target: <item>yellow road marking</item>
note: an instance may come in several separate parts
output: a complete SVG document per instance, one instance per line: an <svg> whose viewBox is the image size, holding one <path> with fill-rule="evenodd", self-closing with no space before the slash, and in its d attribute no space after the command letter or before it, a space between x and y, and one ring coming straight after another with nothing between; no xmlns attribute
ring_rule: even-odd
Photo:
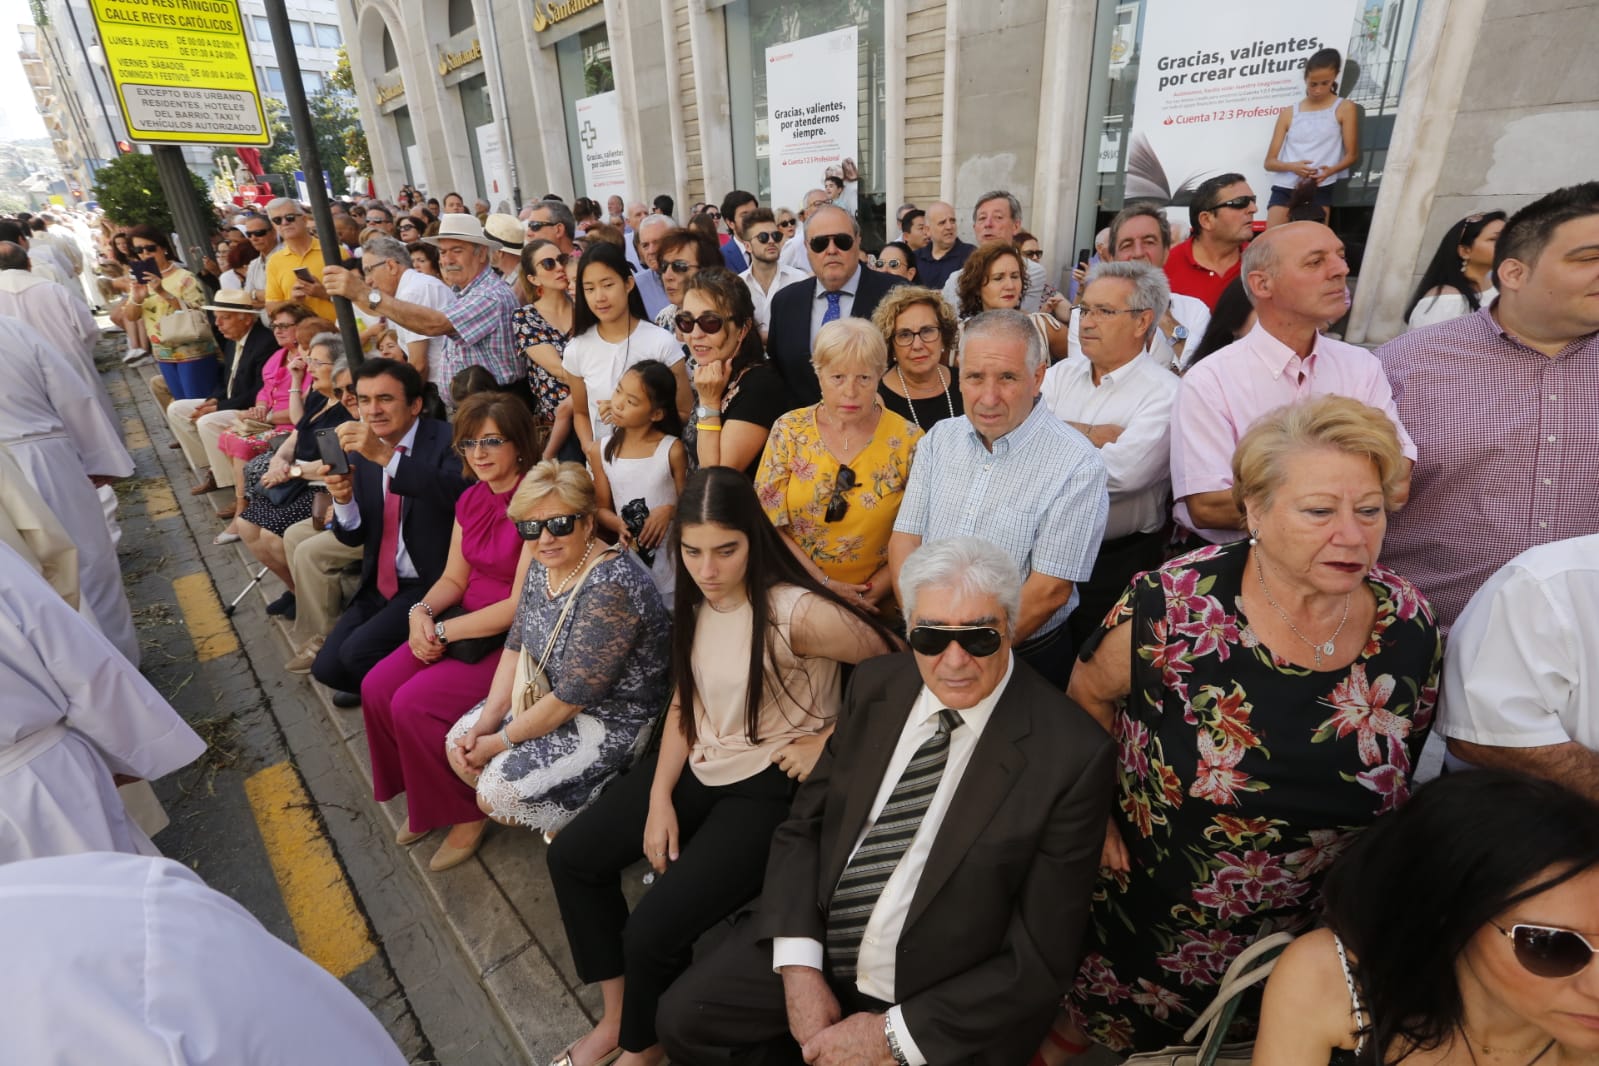
<svg viewBox="0 0 1599 1066"><path fill-rule="evenodd" d="M203 662L216 659L239 650L238 640L231 624L223 612L209 575L203 572L175 578L173 582L174 592L195 646L197 660Z"/></svg>
<svg viewBox="0 0 1599 1066"><path fill-rule="evenodd" d="M179 516L181 511L169 483L162 479L148 479L143 484L142 490L146 506L146 517L151 520L157 520Z"/></svg>
<svg viewBox="0 0 1599 1066"><path fill-rule="evenodd" d="M300 951L340 979L374 957L376 950L363 915L358 910L349 885L313 813L310 801L293 766L285 762L266 768L245 780L245 789L279 887L280 894L294 928Z"/></svg>
<svg viewBox="0 0 1599 1066"><path fill-rule="evenodd" d="M125 445L129 451L133 451L150 447L151 443L142 420L136 417L123 418L123 428Z"/></svg>

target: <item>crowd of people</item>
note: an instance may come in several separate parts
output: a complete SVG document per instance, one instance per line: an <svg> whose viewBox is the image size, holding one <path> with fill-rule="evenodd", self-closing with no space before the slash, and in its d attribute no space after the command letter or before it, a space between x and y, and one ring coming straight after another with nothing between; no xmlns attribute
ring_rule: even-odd
<svg viewBox="0 0 1599 1066"><path fill-rule="evenodd" d="M336 204L334 239L318 237L305 206L287 198L227 216L213 285L145 226L110 239L131 361L155 356L154 390L201 493L232 489L218 541L239 539L289 590L267 609L294 623L289 671L309 674L364 718L377 800L407 797L401 847L438 833L433 871L470 860L493 822L540 837L578 976L601 987L604 1013L558 1062L1062 1063L1096 1043L1124 1055L1180 1043L1240 952L1271 933L1300 935L1233 1035L1259 1034L1256 1062L1578 1063L1599 1054L1599 679L1599 182L1451 226L1411 305L1412 330L1371 352L1328 335L1351 304L1343 241L1320 219L1276 217L1256 233L1257 195L1242 174L1221 173L1194 190L1184 239L1160 205L1130 203L1109 222L1100 260L1058 291L1009 191L979 195L964 242L951 204L901 207L899 240L869 251L837 185L812 190L796 213L737 190L678 225L672 204L538 200L517 216L467 212L464 201ZM73 569L72 610L0 595L9 644L55 647L71 621L138 663L109 520L94 487L132 472L84 337L64 337L52 281L18 283L28 246L1 241L0 301L12 387L0 395L0 489L69 529L77 559L51 554L46 534L5 536L44 577ZM43 728L83 734L116 773L155 774L84 724L90 694L48 690L19 650L0 659L42 693L28 715L0 715L14 748ZM1295 180L1335 180L1348 124L1313 60L1305 105L1279 123L1273 159L1320 138L1330 163L1282 162ZM331 323L335 298L358 310L364 353L348 352ZM641 858L657 876L631 913L620 880ZM1448 750L1442 780L1417 787L1432 736ZM13 840L0 804L0 860L41 853ZM716 951L694 953L703 933L732 920Z"/></svg>

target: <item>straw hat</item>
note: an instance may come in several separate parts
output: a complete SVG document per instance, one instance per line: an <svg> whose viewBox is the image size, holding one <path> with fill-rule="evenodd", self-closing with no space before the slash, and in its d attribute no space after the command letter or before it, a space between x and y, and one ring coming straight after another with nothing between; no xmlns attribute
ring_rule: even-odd
<svg viewBox="0 0 1599 1066"><path fill-rule="evenodd" d="M505 251L518 252L522 249L525 237L525 226L519 219L509 214L498 213L489 215L483 226L484 234Z"/></svg>
<svg viewBox="0 0 1599 1066"><path fill-rule="evenodd" d="M216 312L245 313L257 313L259 309L255 307L247 291L239 289L237 290L219 290L213 303L202 305L201 309Z"/></svg>
<svg viewBox="0 0 1599 1066"><path fill-rule="evenodd" d="M453 240L491 247L499 247L498 242L486 236L481 225L475 217L467 214L446 214L439 219L439 230L436 235L422 238L424 242L437 246L443 240Z"/></svg>

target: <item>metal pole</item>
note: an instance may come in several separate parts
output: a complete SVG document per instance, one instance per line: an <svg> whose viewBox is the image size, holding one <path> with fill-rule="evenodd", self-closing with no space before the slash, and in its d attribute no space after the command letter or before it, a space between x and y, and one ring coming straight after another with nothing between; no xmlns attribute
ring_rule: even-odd
<svg viewBox="0 0 1599 1066"><path fill-rule="evenodd" d="M153 145L150 151L156 162L159 177L180 239L180 253L198 246L202 258L210 253L210 238L216 227L214 220L204 217L195 201L191 186L191 176L181 147L174 145ZM194 257L185 254L180 256L191 271L198 273L203 266L200 261L191 261Z"/></svg>
<svg viewBox="0 0 1599 1066"><path fill-rule="evenodd" d="M289 19L283 0L265 0L274 49L282 76L288 114L294 133L302 170L305 174L309 201L326 265L337 265L342 257L338 255L339 244L322 175L322 166L301 77L301 70L292 37ZM353 307L347 299L333 295L333 303L348 362L353 369L361 365L362 355L359 332Z"/></svg>

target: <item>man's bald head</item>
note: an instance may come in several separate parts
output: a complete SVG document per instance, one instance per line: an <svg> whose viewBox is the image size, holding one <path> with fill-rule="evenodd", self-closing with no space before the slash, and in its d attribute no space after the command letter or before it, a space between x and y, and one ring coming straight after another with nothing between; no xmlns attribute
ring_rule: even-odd
<svg viewBox="0 0 1599 1066"><path fill-rule="evenodd" d="M1312 324L1318 330L1342 317L1349 305L1347 282L1348 269L1342 240L1328 227L1319 222L1305 221L1279 225L1256 237L1243 254L1241 272L1248 297L1266 324L1269 317L1291 323Z"/></svg>
<svg viewBox="0 0 1599 1066"><path fill-rule="evenodd" d="M9 241L0 242L0 270L30 270L30 263L27 251L19 244Z"/></svg>

